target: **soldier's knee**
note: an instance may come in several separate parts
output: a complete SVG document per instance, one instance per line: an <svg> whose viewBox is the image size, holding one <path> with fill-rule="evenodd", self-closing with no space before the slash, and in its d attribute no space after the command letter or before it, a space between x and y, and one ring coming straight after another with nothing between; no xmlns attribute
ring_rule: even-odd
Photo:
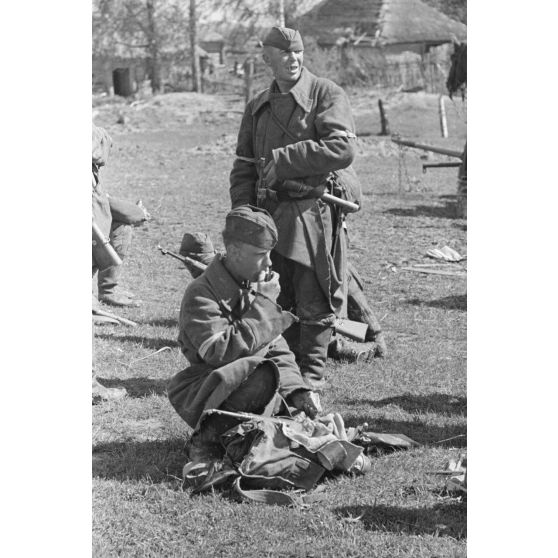
<svg viewBox="0 0 558 558"><path fill-rule="evenodd" d="M259 365L254 371L226 400L220 408L224 410L234 411L236 412L240 411L257 413L261 412L274 396L278 388L278 373L275 365L268 361Z"/></svg>
<svg viewBox="0 0 558 558"><path fill-rule="evenodd" d="M131 248L132 236L132 226L128 224L116 222L113 221L111 228L110 238L110 242L119 256L123 259L128 256Z"/></svg>

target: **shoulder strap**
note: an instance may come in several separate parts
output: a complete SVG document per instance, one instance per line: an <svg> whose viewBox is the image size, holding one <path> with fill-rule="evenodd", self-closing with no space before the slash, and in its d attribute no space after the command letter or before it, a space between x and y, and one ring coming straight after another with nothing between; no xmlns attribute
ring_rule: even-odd
<svg viewBox="0 0 558 558"><path fill-rule="evenodd" d="M266 111L270 112L271 117L275 123L283 132L286 135L291 139L298 142L298 138L290 131L286 128L276 115L271 108L269 104L267 105L266 106Z"/></svg>
<svg viewBox="0 0 558 558"><path fill-rule="evenodd" d="M324 498L324 494L319 493L320 491L310 494L302 495L298 493L290 493L267 489L243 489L240 485L241 481L241 477L237 477L233 484L233 488L241 499L271 505L276 505L298 507L302 507L308 504L322 500Z"/></svg>

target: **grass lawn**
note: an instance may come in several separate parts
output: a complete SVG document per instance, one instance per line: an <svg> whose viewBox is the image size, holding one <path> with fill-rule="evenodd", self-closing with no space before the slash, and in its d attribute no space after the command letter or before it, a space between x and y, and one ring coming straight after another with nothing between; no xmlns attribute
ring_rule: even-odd
<svg viewBox="0 0 558 558"><path fill-rule="evenodd" d="M364 366L330 361L327 371L332 388L321 398L326 410L340 412L349 426L368 422L372 431L404 433L422 444L415 450L373 458L372 472L362 478L341 477L327 482L324 501L302 510L235 502L225 493L219 492L193 497L181 488L181 470L185 461L184 444L191 431L168 404L165 385L171 376L188 365L177 346L177 321L181 297L190 277L177 261L159 253L158 244L177 252L184 232L207 231L218 249L223 247L220 235L229 206L228 179L242 103L240 99L189 94L165 95L133 107L117 102L96 105L96 123L107 128L114 140L112 156L102 175L106 189L114 196L143 201L154 217L149 224L135 230L132 251L123 268L123 285L143 301L141 308L120 310L119 314L140 323L136 328L107 325L95 329L94 352L99 377L106 386L125 386L131 396L122 401L93 406L93 556L298 557L466 556L466 502L445 493L443 478L429 474L466 449L466 279L402 271L401 266L432 261L423 256L428 249L447 245L466 255L466 221L454 218L457 169L431 169L422 174L422 151L400 150L386 138L375 135L380 129L375 92L361 92L352 96L357 129L363 135L356 167L364 186L364 210L349 217L350 257L365 281L367 294L385 330L390 356ZM436 96L421 94L393 94L388 103L391 130L414 140L461 149L465 141L464 108L460 100L447 105L450 138L440 139ZM119 111L124 117L124 124L115 124ZM430 159L444 162L448 158L435 155Z"/></svg>

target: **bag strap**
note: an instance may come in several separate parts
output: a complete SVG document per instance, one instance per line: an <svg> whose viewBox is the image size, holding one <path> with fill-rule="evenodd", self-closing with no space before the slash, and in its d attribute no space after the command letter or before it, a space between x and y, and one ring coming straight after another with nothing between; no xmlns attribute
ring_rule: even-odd
<svg viewBox="0 0 558 558"><path fill-rule="evenodd" d="M281 129L284 134L292 140L297 141L298 141L298 138L290 131L289 131L279 119L273 111L269 105L268 106L267 104L266 109L270 114L272 119L277 126Z"/></svg>
<svg viewBox="0 0 558 558"><path fill-rule="evenodd" d="M302 495L298 494L293 495L285 492L267 489L243 489L240 485L242 477L237 477L233 484L233 488L238 495L244 500L271 505L289 506L296 507L302 507L311 503L319 501L323 499L325 495L318 490L311 494Z"/></svg>

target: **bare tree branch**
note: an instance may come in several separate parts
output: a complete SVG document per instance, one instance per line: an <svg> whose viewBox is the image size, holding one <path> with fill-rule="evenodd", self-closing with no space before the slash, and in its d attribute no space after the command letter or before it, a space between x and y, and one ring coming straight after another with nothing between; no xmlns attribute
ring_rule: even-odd
<svg viewBox="0 0 558 558"><path fill-rule="evenodd" d="M117 40L115 40L114 43L119 45L126 46L132 48L147 48L151 45L149 43L143 44L133 44Z"/></svg>

